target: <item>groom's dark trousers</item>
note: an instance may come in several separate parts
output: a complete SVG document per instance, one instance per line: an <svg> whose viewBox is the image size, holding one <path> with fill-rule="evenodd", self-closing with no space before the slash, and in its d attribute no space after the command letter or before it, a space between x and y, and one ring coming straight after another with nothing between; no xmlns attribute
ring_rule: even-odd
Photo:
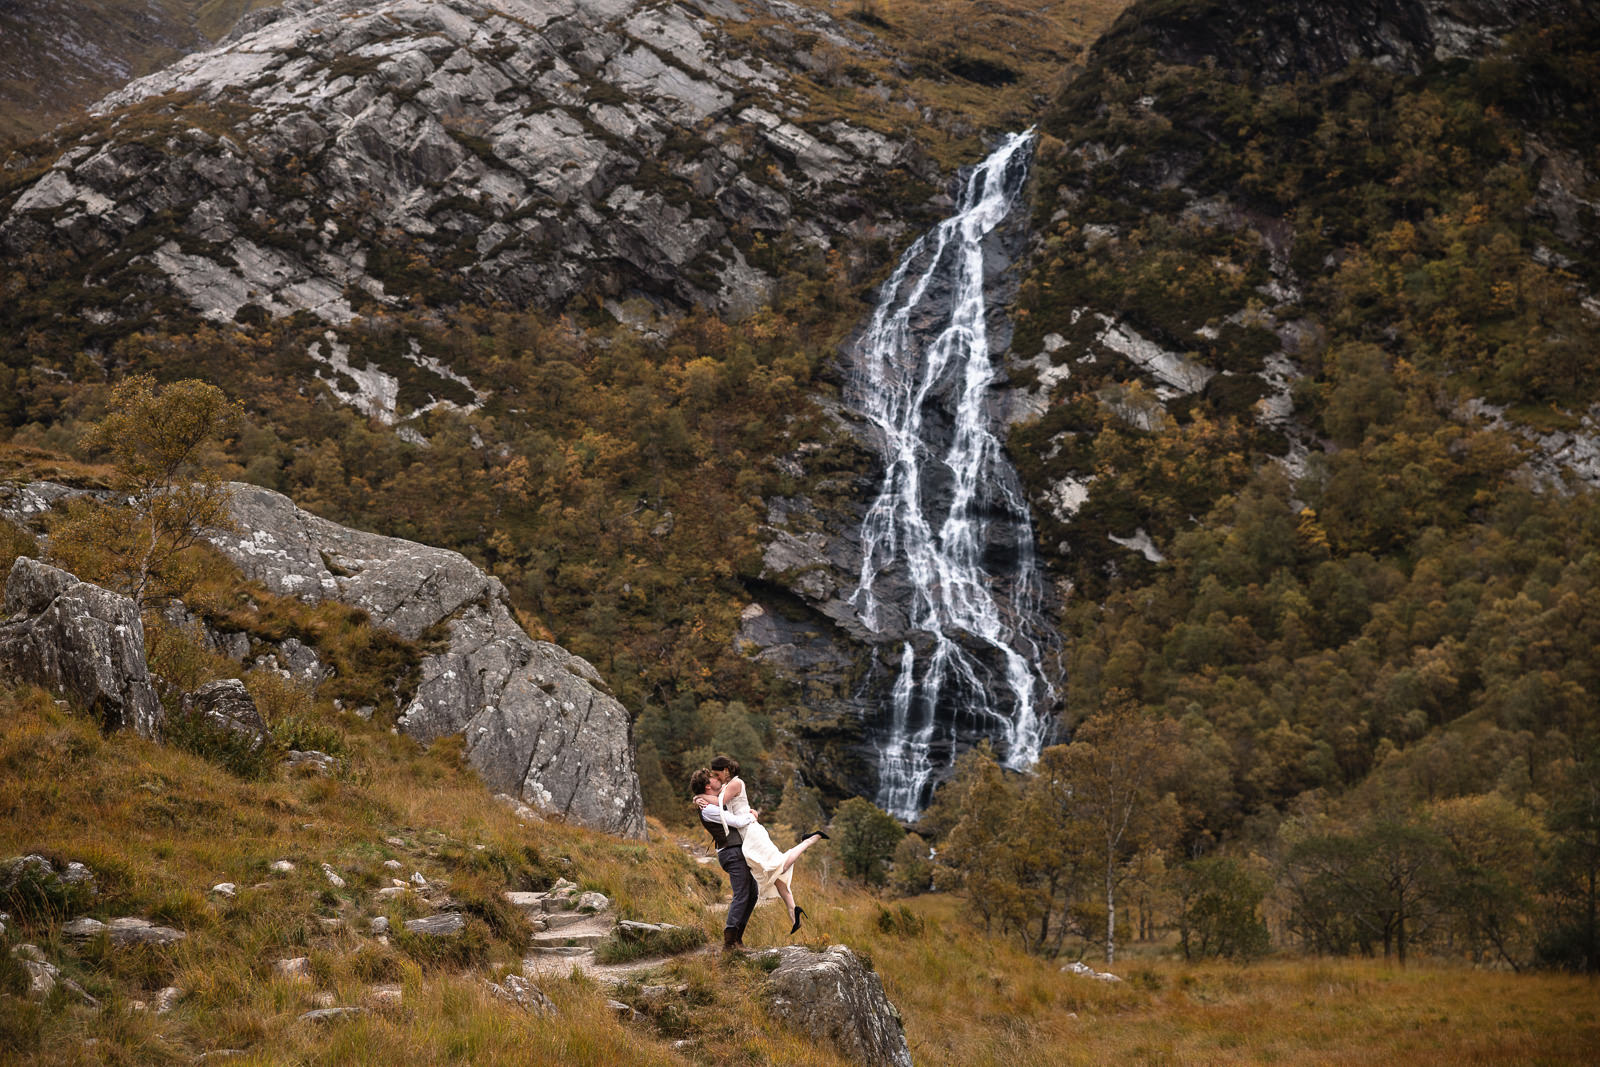
<svg viewBox="0 0 1600 1067"><path fill-rule="evenodd" d="M729 876L733 895L725 923L725 943L739 942L753 910L757 897L755 881L742 854L742 837L737 829L726 829L721 822L705 817L702 811L702 823L711 834L717 846L717 858L719 865Z"/></svg>

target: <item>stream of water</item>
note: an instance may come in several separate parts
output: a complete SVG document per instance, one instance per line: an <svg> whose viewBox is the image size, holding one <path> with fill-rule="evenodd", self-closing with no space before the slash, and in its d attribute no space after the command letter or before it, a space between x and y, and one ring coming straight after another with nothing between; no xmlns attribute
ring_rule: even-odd
<svg viewBox="0 0 1600 1067"><path fill-rule="evenodd" d="M955 212L908 249L885 287L859 351L850 400L883 436L884 476L862 528L862 567L851 602L868 630L904 632L888 720L878 737L879 806L900 818L911 819L926 805L936 774L954 755L961 738L990 737L1006 766L1026 770L1038 757L1055 694L1044 666L1042 587L1028 503L996 433L991 391L998 370L991 357L985 293L985 238L1012 212L1026 180L1034 142L1032 131L1008 136L965 180Z"/></svg>

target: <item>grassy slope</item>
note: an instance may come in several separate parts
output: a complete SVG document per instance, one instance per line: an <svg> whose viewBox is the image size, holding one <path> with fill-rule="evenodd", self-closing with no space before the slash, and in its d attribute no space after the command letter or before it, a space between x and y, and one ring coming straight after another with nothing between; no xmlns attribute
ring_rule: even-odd
<svg viewBox="0 0 1600 1067"><path fill-rule="evenodd" d="M833 1065L842 1062L771 1022L761 1006L759 970L701 954L682 958L649 980L689 985L687 1001L653 1019L624 1025L603 1006L608 993L579 978L545 986L561 1010L553 1021L527 1016L485 995L482 978L515 964L513 946L482 928L479 956L468 965L427 964L350 931L364 929L385 858L451 883L459 897L543 884L559 873L613 896L622 915L716 928L721 875L696 863L657 827L649 844L627 843L552 823L525 827L490 799L447 743L429 752L384 731L346 722L361 773L342 779L290 778L244 783L197 757L121 735L108 738L37 689L0 692L0 856L34 850L90 863L102 887L92 915L144 915L185 929L190 937L170 950L116 953L60 939L61 915L45 915L7 936L34 943L107 1005L101 1013L74 1006L61 994L42 1007L0 998L0 1048L10 1063L163 1062L217 1048L246 1048L245 1062L554 1062L582 1064L683 1062L670 1043L687 1037L699 1062ZM1274 961L1248 969L1137 957L1114 987L1067 975L970 925L956 899L937 895L891 904L833 878L824 889L816 861L803 869L796 889L815 916L810 943L844 942L870 957L904 1018L915 1061L922 1064L1107 1062L1346 1063L1581 1062L1600 1038L1592 980L1360 962ZM374 981L401 984L404 1003L325 1029L296 1021L320 991L356 1004ZM191 992L169 1015L135 1012L129 1005L171 982ZM786 941L778 909L765 907L747 935L753 947ZM274 959L308 955L316 979L301 986L271 976ZM241 884L239 899L224 903L203 890L222 879ZM333 891L319 873L324 861L341 871L350 888ZM272 876L266 865L282 857L299 865L292 875ZM347 929L327 933L318 918L344 917Z"/></svg>

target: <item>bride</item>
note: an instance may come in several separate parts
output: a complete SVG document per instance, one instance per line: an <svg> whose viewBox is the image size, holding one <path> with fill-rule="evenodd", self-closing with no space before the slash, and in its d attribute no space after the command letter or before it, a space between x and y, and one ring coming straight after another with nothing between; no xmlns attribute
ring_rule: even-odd
<svg viewBox="0 0 1600 1067"><path fill-rule="evenodd" d="M759 821L752 821L742 830L743 840L741 851L757 884L758 900L781 898L792 921L791 935L799 930L804 912L795 902L790 887L792 868L800 856L817 840L829 837L819 829L808 833L793 847L786 852L779 850ZM718 804L724 815L742 816L751 812L743 780L738 777L740 766L732 757L719 756L711 762L711 778L720 784Z"/></svg>

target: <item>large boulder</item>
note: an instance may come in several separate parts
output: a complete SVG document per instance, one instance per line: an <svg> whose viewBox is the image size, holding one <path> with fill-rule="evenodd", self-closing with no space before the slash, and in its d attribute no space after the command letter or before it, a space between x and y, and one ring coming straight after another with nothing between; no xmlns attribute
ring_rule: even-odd
<svg viewBox="0 0 1600 1067"><path fill-rule="evenodd" d="M911 1067L912 1062L899 1012L885 994L880 978L846 945L833 945L819 952L802 946L788 946L763 952L762 956L776 955L779 964L768 975L771 1013L792 1026L834 1046L846 1058L865 1067Z"/></svg>
<svg viewBox="0 0 1600 1067"><path fill-rule="evenodd" d="M151 683L144 647L144 628L133 600L81 580L70 573L26 557L18 557L9 573L5 595L5 621L0 624L0 676L47 687L90 709L110 728L131 727L144 738L159 739L164 714Z"/></svg>
<svg viewBox="0 0 1600 1067"><path fill-rule="evenodd" d="M531 639L517 622L503 585L455 552L344 527L304 512L283 494L237 482L232 485L232 514L239 531L213 533L209 539L247 575L275 592L310 600L333 599L364 609L375 624L414 639L441 622L448 629L448 649L425 657L417 693L401 715L400 728L423 743L464 731L468 757L493 791L511 793L541 810L589 827L629 837L644 836L643 811L626 709L610 695L593 666L556 645Z"/></svg>

